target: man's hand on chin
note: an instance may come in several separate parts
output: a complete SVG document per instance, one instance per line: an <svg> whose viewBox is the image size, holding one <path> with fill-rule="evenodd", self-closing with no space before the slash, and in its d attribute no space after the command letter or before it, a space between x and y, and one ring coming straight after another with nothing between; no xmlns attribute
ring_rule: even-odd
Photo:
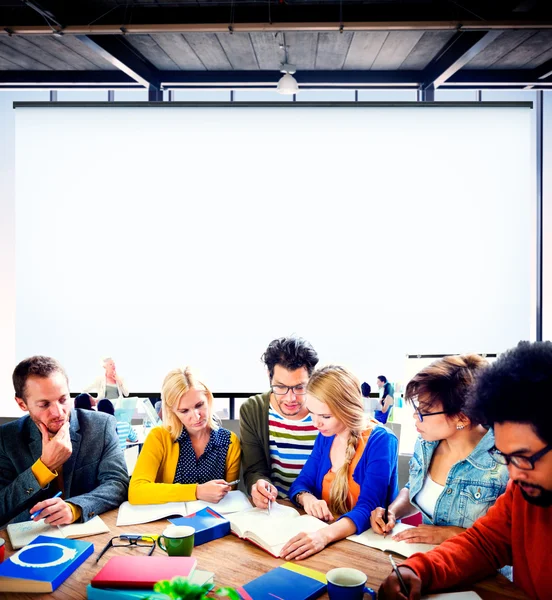
<svg viewBox="0 0 552 600"><path fill-rule="evenodd" d="M50 433L43 423L38 423L42 436L42 453L40 458L42 462L50 471L55 472L68 460L72 453L72 445L69 430L70 424L67 420L56 434L50 438Z"/></svg>

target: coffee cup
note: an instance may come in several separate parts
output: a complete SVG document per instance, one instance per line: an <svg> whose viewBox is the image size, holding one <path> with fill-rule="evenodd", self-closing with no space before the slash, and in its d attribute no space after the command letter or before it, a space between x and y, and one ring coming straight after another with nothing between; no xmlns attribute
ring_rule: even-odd
<svg viewBox="0 0 552 600"><path fill-rule="evenodd" d="M368 577L362 572L356 569L350 568L335 568L326 573L327 583L327 589L330 600L362 600L365 593L376 599L376 594L372 589L365 586Z"/></svg>
<svg viewBox="0 0 552 600"><path fill-rule="evenodd" d="M157 543L161 549L168 553L169 556L191 556L194 545L194 539L195 529L190 526L181 526L171 525L164 530L162 535L157 539Z"/></svg>

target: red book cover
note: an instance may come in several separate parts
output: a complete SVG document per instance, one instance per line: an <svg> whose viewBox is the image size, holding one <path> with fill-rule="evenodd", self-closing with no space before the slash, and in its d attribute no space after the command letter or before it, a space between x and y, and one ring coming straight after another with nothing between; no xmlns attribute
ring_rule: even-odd
<svg viewBox="0 0 552 600"><path fill-rule="evenodd" d="M193 572L197 563L197 559L193 557L147 556L116 556L111 558L92 580L91 585L96 588L153 589L153 585L159 580L169 580L176 576L189 577Z"/></svg>

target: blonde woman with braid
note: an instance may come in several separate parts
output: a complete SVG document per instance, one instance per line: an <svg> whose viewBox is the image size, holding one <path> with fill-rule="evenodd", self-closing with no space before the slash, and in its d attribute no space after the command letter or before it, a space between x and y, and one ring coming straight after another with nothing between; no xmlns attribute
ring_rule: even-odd
<svg viewBox="0 0 552 600"><path fill-rule="evenodd" d="M391 432L374 421L366 423L359 381L347 370L338 366L327 366L313 373L308 383L306 405L319 432L313 450L301 472L290 488L289 497L303 508L306 513L328 522L329 526L313 533L300 533L289 541L282 550L281 557L287 560L300 560L320 551L328 544L369 528L371 511L394 500L398 492L397 467L398 440Z"/></svg>

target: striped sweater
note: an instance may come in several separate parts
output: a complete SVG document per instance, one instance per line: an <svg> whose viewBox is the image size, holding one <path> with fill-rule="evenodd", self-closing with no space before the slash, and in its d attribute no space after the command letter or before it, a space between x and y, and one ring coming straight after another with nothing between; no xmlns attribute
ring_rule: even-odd
<svg viewBox="0 0 552 600"><path fill-rule="evenodd" d="M310 415L301 420L293 420L285 418L270 407L269 412L269 441L271 464L271 480L278 490L280 496L286 498L290 486L300 472L307 459L311 453L318 433L312 422Z"/></svg>

